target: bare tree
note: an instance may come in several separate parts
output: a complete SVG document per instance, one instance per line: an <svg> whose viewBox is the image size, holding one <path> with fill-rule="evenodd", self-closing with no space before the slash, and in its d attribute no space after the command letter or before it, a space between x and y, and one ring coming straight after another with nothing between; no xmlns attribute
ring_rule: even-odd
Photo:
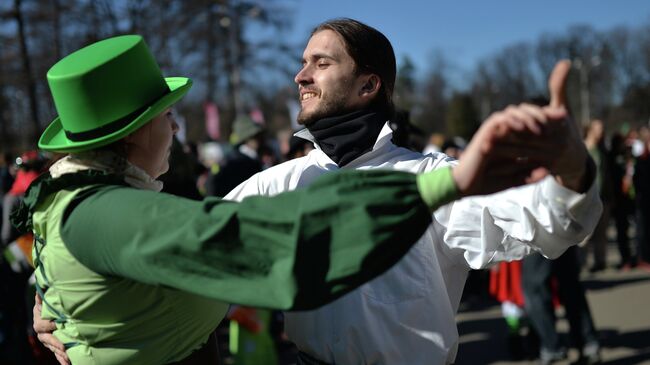
<svg viewBox="0 0 650 365"><path fill-rule="evenodd" d="M431 58L431 66L423 83L416 86L420 96L416 101L416 105L413 111L413 121L416 126L429 133L436 132L446 132L447 127L445 119L449 97L450 87L449 78L450 62L440 50L432 52Z"/></svg>
<svg viewBox="0 0 650 365"><path fill-rule="evenodd" d="M5 75L4 64L5 66L3 50L0 46L0 145L7 149L8 143L11 139L9 124L10 123L9 118L11 117L9 111L8 104L7 100L5 96L6 88L7 83L5 79ZM0 40L3 45L8 40L6 40L0 35ZM8 152L5 150L0 152L1 153Z"/></svg>
<svg viewBox="0 0 650 365"><path fill-rule="evenodd" d="M32 127L31 133L27 134L32 136L34 140L37 140L40 134L41 125L39 116L38 103L36 88L36 83L32 72L31 59L28 48L28 45L26 37L25 24L21 6L22 0L14 0L14 15L17 26L18 40L20 45L20 49L22 62L22 68L26 82L26 85L28 93Z"/></svg>

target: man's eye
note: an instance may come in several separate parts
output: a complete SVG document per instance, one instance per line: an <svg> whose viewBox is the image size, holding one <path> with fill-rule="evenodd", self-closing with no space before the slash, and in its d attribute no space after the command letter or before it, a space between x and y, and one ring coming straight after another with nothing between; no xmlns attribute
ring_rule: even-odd
<svg viewBox="0 0 650 365"><path fill-rule="evenodd" d="M318 68L326 68L331 64L324 62L320 63L318 63Z"/></svg>

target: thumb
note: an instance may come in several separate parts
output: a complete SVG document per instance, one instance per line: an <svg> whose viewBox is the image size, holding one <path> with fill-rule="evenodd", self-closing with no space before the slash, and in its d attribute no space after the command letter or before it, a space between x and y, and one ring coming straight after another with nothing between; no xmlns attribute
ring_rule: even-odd
<svg viewBox="0 0 650 365"><path fill-rule="evenodd" d="M568 60L562 60L557 62L548 80L548 84L550 95L550 106L553 108L561 108L566 106L566 83L571 66L571 62Z"/></svg>

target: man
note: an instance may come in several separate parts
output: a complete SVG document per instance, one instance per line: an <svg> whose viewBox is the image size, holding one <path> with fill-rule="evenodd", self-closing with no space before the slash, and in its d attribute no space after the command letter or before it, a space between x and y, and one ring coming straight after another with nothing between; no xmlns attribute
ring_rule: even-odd
<svg viewBox="0 0 650 365"><path fill-rule="evenodd" d="M548 177L540 183L490 196L467 198L445 206L434 213L434 221L420 240L400 262L386 273L333 303L312 311L287 313L285 329L300 350L299 362L304 364L441 364L454 362L458 344L458 335L454 319L468 271L483 268L498 261L517 259L537 250L550 257L557 257L570 246L583 240L595 226L600 212L600 204L593 183L593 165L572 122L567 120L563 88L570 64L559 63L550 79L551 105L541 108L530 105L511 107L490 117L485 123L496 120L522 121L529 126L545 120L564 120L553 146L540 147L552 161L550 171L556 178ZM337 19L320 24L314 31L303 54L303 66L294 79L300 91L301 110L297 119L308 128L296 134L314 142L317 147L306 156L287 162L256 174L225 197L238 200L251 195L271 195L309 185L317 176L340 169L390 169L421 172L456 164L454 160L442 154L422 155L394 146L391 141L391 131L387 124L392 112L392 95L395 78L395 58L390 42L377 30L351 19ZM495 167L493 183L508 174L513 166ZM526 156L518 161L524 163L532 156Z"/></svg>

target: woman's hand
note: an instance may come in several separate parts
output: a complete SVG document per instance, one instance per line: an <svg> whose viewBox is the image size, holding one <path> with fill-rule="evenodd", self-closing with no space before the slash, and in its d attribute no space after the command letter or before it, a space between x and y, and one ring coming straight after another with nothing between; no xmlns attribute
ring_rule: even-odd
<svg viewBox="0 0 650 365"><path fill-rule="evenodd" d="M35 297L35 305L33 309L33 328L37 335L38 340L47 348L55 354L56 358L61 365L69 365L71 364L66 352L64 344L57 339L52 333L57 329L55 322L54 321L46 320L41 318L42 306L42 301L38 294Z"/></svg>

